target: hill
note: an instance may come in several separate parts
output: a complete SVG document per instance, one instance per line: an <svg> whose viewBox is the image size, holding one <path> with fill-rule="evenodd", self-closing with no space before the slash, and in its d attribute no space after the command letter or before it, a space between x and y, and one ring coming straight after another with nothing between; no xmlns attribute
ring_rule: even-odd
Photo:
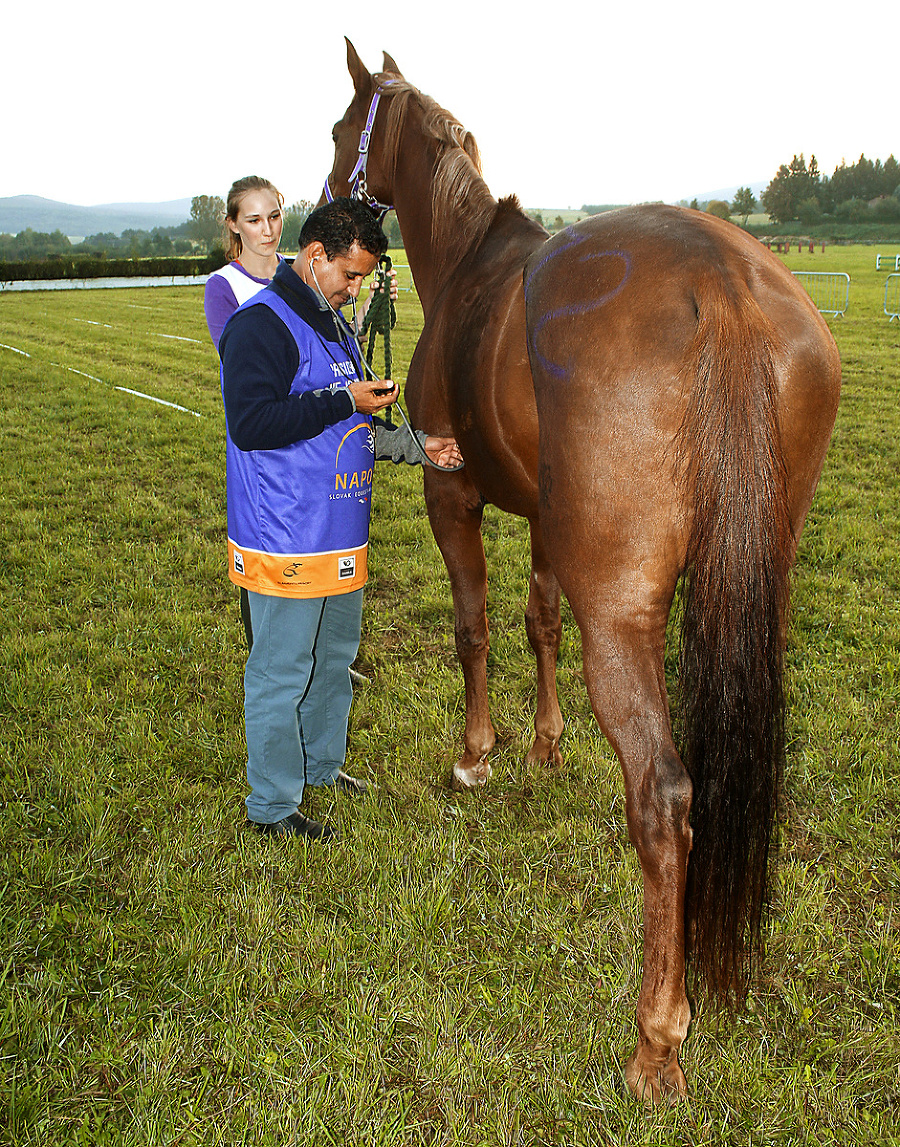
<svg viewBox="0 0 900 1147"><path fill-rule="evenodd" d="M111 232L119 236L125 230L151 230L156 227L176 226L190 218L191 198L158 203L115 203L90 206L72 205L32 195L20 195L0 199L0 233L15 234L29 227L36 231L51 233L58 230L69 236L83 237L103 232Z"/></svg>

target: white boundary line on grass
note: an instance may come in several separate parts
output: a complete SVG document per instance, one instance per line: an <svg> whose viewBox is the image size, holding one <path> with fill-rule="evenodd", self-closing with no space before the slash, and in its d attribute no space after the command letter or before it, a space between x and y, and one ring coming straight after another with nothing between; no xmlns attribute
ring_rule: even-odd
<svg viewBox="0 0 900 1147"><path fill-rule="evenodd" d="M0 348L8 350L18 354L24 357L32 358L32 357L29 353L9 345L5 344L0 344Z"/></svg>
<svg viewBox="0 0 900 1147"><path fill-rule="evenodd" d="M154 402L192 415L201 419L201 414L174 403L121 386L114 386L115 390ZM101 379L74 368L53 362L52 365L79 375L104 385L111 385Z"/></svg>
<svg viewBox="0 0 900 1147"><path fill-rule="evenodd" d="M198 418L202 417L201 413L195 412L177 404L135 391L131 389L116 385L115 389L131 395L146 399L159 404L176 409L183 412L188 413Z"/></svg>
<svg viewBox="0 0 900 1147"><path fill-rule="evenodd" d="M53 362L51 362L51 365L77 374L99 383L102 385L107 385L103 380L73 368Z"/></svg>
<svg viewBox="0 0 900 1147"><path fill-rule="evenodd" d="M196 339L184 336L177 336L156 332L150 332L156 337L161 337L166 339L189 342L199 345L203 345L201 341Z"/></svg>

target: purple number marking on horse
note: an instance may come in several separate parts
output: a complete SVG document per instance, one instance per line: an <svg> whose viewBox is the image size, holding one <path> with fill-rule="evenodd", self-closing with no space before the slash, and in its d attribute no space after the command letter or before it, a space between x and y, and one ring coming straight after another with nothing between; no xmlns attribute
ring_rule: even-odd
<svg viewBox="0 0 900 1147"><path fill-rule="evenodd" d="M531 344L534 355L551 376L565 379L569 374L565 367L546 358L538 349L538 340L543 328L556 319L584 315L604 305L620 293L630 277L632 260L630 254L622 250L614 249L589 254L581 257L580 262L612 257L622 259L624 266L622 278L616 286L598 297L549 312L537 322L531 334ZM569 227L564 233L569 241L547 254L537 262L524 284L526 296L530 285L536 273L550 261L578 246L585 239Z"/></svg>

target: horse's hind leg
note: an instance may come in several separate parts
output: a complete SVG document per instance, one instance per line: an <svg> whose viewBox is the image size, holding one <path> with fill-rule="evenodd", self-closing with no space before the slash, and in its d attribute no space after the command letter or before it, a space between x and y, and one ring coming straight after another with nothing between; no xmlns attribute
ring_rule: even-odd
<svg viewBox="0 0 900 1147"><path fill-rule="evenodd" d="M677 1056L688 1031L690 1012L685 989L685 940L684 917L685 884L691 840L689 821L692 787L672 740L663 665L666 608L627 615L615 599L598 602L596 588L588 594L593 600L589 616L576 609L583 636L585 678L595 715L621 761L626 791L626 808L629 834L641 864L644 894L642 983L637 1008L638 1043L626 1066L626 1081L633 1092L648 1103L677 1098L686 1092L686 1082Z"/></svg>
<svg viewBox="0 0 900 1147"><path fill-rule="evenodd" d="M558 701L556 685L556 671L561 632L559 583L549 564L537 523L531 523L532 566L528 601L525 618L527 635L535 655L537 674L537 701L535 717L535 739L526 759L528 764L547 763L558 766L562 764L559 742L564 725Z"/></svg>
<svg viewBox="0 0 900 1147"><path fill-rule="evenodd" d="M486 758L495 743L495 734L490 717L487 688L487 661L489 646L486 606L487 574L481 530L484 505L479 494L463 474L442 475L426 467L424 476L425 496L432 530L447 567L454 604L456 646L464 677L466 714L463 755L453 768L452 784L455 789L466 789L485 784L491 774L491 767Z"/></svg>

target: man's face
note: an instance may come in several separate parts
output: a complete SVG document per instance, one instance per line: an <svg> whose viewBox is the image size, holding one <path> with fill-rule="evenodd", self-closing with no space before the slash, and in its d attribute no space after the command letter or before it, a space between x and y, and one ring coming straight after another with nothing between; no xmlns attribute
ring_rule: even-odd
<svg viewBox="0 0 900 1147"><path fill-rule="evenodd" d="M350 299L358 296L364 280L372 273L379 259L354 242L346 255L339 255L328 261L323 250L316 254L310 251L306 273L301 275L310 286L317 287L328 302L336 309L346 304Z"/></svg>

